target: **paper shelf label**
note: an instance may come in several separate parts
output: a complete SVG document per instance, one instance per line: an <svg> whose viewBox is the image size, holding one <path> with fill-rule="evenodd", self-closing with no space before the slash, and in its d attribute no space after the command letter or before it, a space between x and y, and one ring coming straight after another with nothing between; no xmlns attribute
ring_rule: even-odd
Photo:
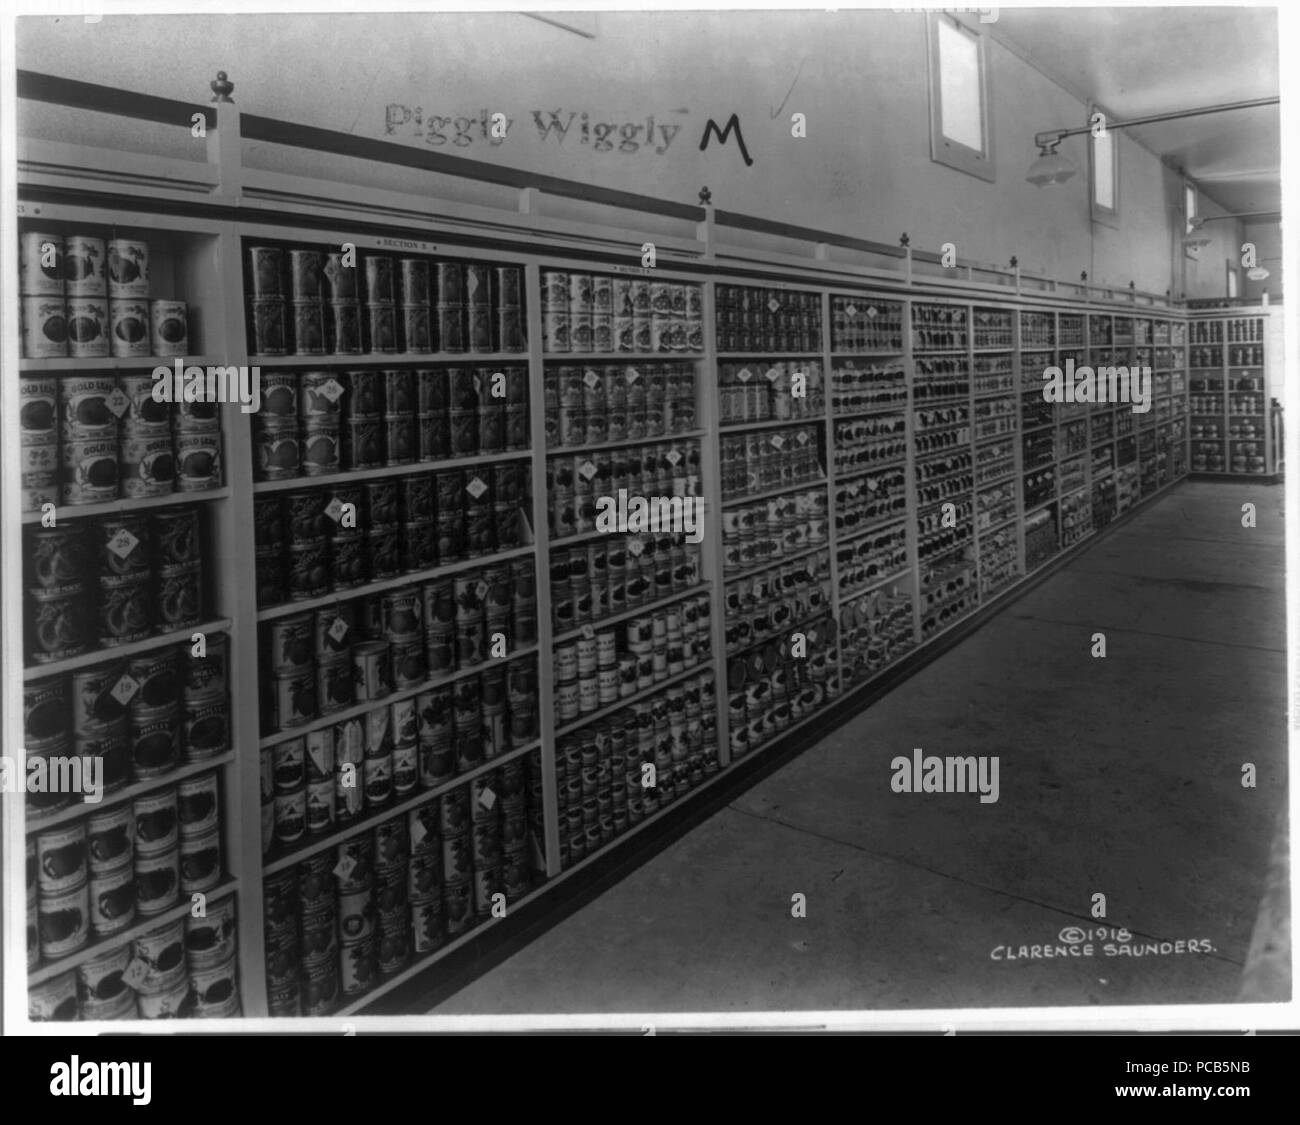
<svg viewBox="0 0 1300 1125"><path fill-rule="evenodd" d="M476 500L479 500L489 487L485 483L480 477L476 476L466 487L466 491Z"/></svg>
<svg viewBox="0 0 1300 1125"><path fill-rule="evenodd" d="M117 533L110 538L107 544L108 549L120 558L124 560L131 554L139 542L138 538L125 528L121 528Z"/></svg>
<svg viewBox="0 0 1300 1125"><path fill-rule="evenodd" d="M127 704L139 689L140 684L128 674L124 674L111 689L111 693L118 702L123 705Z"/></svg>

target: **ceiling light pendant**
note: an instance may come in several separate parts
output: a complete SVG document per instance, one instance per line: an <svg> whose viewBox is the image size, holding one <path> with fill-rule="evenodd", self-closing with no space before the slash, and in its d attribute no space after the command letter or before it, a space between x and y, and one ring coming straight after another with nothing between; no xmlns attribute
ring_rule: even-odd
<svg viewBox="0 0 1300 1125"><path fill-rule="evenodd" d="M1060 141L1049 144L1040 144L1040 154L1033 162L1026 177L1027 181L1041 187L1062 183L1066 182L1075 175L1076 169L1072 161L1056 151Z"/></svg>
<svg viewBox="0 0 1300 1125"><path fill-rule="evenodd" d="M1200 218L1192 218L1190 222L1190 229L1183 239L1183 247L1188 250L1200 250L1210 245L1212 240L1202 229L1204 220Z"/></svg>

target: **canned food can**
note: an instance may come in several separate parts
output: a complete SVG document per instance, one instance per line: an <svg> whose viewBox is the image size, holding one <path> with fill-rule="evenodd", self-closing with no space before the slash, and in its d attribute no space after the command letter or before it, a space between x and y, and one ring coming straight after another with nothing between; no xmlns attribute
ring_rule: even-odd
<svg viewBox="0 0 1300 1125"><path fill-rule="evenodd" d="M351 705L354 701L353 665L349 655L345 654L338 657L320 660L316 667L318 703L319 713L322 716L334 713Z"/></svg>
<svg viewBox="0 0 1300 1125"><path fill-rule="evenodd" d="M359 295L358 291L357 268L353 265L344 265L345 255L339 252L330 252L325 255L323 272L327 285L328 295L331 300L355 299Z"/></svg>
<svg viewBox="0 0 1300 1125"><path fill-rule="evenodd" d="M270 356L281 356L287 354L287 303L283 297L254 299L250 304L253 333L253 351L255 355Z"/></svg>
<svg viewBox="0 0 1300 1125"><path fill-rule="evenodd" d="M203 970L192 970L189 975L190 1000L195 1018L215 1018L233 1000L238 1002L237 961L233 956L225 963Z"/></svg>
<svg viewBox="0 0 1300 1125"><path fill-rule="evenodd" d="M31 986L28 991L28 1017L34 1022L60 1022L77 1020L79 1012L76 979L74 971L68 971L50 979Z"/></svg>
<svg viewBox="0 0 1300 1125"><path fill-rule="evenodd" d="M294 355L322 355L326 353L326 340L325 311L323 303L318 299L303 300L295 298L292 302Z"/></svg>
<svg viewBox="0 0 1300 1125"><path fill-rule="evenodd" d="M150 304L151 338L155 355L163 357L185 356L189 351L187 304L182 301L151 299Z"/></svg>
<svg viewBox="0 0 1300 1125"><path fill-rule="evenodd" d="M190 993L189 979L182 979L178 984L164 991L153 993L138 993L137 1003L140 1018L146 1020L179 1018L183 1015Z"/></svg>
<svg viewBox="0 0 1300 1125"><path fill-rule="evenodd" d="M185 930L184 920L177 920L157 927L135 938L131 944L132 960L140 962L146 972L137 987L138 992L144 994L154 994L170 988L178 981L184 983L186 979Z"/></svg>
<svg viewBox="0 0 1300 1125"><path fill-rule="evenodd" d="M183 836L179 844L180 862L180 890L188 895L209 890L220 882L222 871L220 836L216 827L201 835Z"/></svg>
<svg viewBox="0 0 1300 1125"><path fill-rule="evenodd" d="M91 297L107 295L106 248L104 239L82 234L71 234L64 239L65 292L70 296Z"/></svg>
<svg viewBox="0 0 1300 1125"><path fill-rule="evenodd" d="M133 992L122 978L131 961L132 951L130 945L126 944L93 957L77 966L76 970L78 995L83 1005L87 1002L107 1003L125 993L133 998Z"/></svg>
<svg viewBox="0 0 1300 1125"><path fill-rule="evenodd" d="M331 354L340 355L360 354L362 350L362 329L361 306L354 300L335 300L329 302L324 311L326 336L326 348Z"/></svg>
<svg viewBox="0 0 1300 1125"><path fill-rule="evenodd" d="M63 297L59 296L25 296L21 298L22 326L22 350L25 358L59 358L69 355L68 334L69 330L67 305Z"/></svg>
<svg viewBox="0 0 1300 1125"><path fill-rule="evenodd" d="M129 498L147 498L170 494L175 489L176 467L172 438L169 434L125 437L120 446L119 483L121 494Z"/></svg>
<svg viewBox="0 0 1300 1125"><path fill-rule="evenodd" d="M182 838L201 836L214 831L218 826L218 774L211 772L184 779L177 784L177 805L179 829Z"/></svg>
<svg viewBox="0 0 1300 1125"><path fill-rule="evenodd" d="M109 402L117 389L113 376L73 376L61 381L58 391L60 422L60 432L65 439L86 440L115 437L118 427L118 417Z"/></svg>
<svg viewBox="0 0 1300 1125"><path fill-rule="evenodd" d="M352 655L355 695L358 701L376 700L384 698L392 692L392 675L390 649L386 642L367 642L363 644L353 646Z"/></svg>
<svg viewBox="0 0 1300 1125"><path fill-rule="evenodd" d="M283 250L277 247L263 246L249 246L248 251L248 269L247 274L252 294L257 298L274 297L283 297L285 293L283 282L284 270Z"/></svg>
<svg viewBox="0 0 1300 1125"><path fill-rule="evenodd" d="M184 919L184 943L186 960L191 970L200 970L223 962L233 955L236 949L237 929L234 896L228 896L207 904L206 917L197 918L188 914Z"/></svg>
<svg viewBox="0 0 1300 1125"><path fill-rule="evenodd" d="M178 847L174 843L169 849L155 854L143 854L137 849L134 861L136 904L137 912L142 915L152 915L167 909L175 904L179 891L180 872Z"/></svg>
<svg viewBox="0 0 1300 1125"><path fill-rule="evenodd" d="M182 492L195 492L221 487L221 437L219 433L192 431L180 431L175 436L175 451L177 470L177 489Z"/></svg>
<svg viewBox="0 0 1300 1125"><path fill-rule="evenodd" d="M324 262L321 252L308 249L290 249L289 254L291 285L291 294L294 300L300 301L317 299L323 296L323 272Z"/></svg>
<svg viewBox="0 0 1300 1125"><path fill-rule="evenodd" d="M61 449L63 471L62 502L69 506L102 503L118 497L118 444L116 438L64 440Z"/></svg>
<svg viewBox="0 0 1300 1125"><path fill-rule="evenodd" d="M134 833L134 814L131 806L123 805L109 811L91 816L86 823L86 846L87 858L91 874L99 874L124 867L130 868L133 855Z"/></svg>
<svg viewBox="0 0 1300 1125"><path fill-rule="evenodd" d="M130 722L132 774L135 780L140 781L163 776L175 769L178 762L180 713L178 704L155 709L133 708Z"/></svg>
<svg viewBox="0 0 1300 1125"><path fill-rule="evenodd" d="M277 841L283 844L291 844L302 838L306 830L306 787L304 783L294 790L286 792L276 792L274 799L275 821L275 834Z"/></svg>
<svg viewBox="0 0 1300 1125"><path fill-rule="evenodd" d="M54 895L70 890L85 881L87 873L87 846L85 825L74 824L40 834L37 838L38 870L38 884L41 895Z"/></svg>
<svg viewBox="0 0 1300 1125"><path fill-rule="evenodd" d="M218 755L230 747L229 702L224 696L186 698L182 722L182 737L184 741L184 755L187 762L196 763ZM314 708L314 699L297 702L311 702Z"/></svg>
<svg viewBox="0 0 1300 1125"><path fill-rule="evenodd" d="M64 240L62 235L47 232L27 231L20 235L20 293L26 296L63 296L67 272L64 256Z"/></svg>
<svg viewBox="0 0 1300 1125"><path fill-rule="evenodd" d="M142 357L152 354L149 331L149 308L147 299L110 299L108 306L109 337L111 353L116 357Z"/></svg>
<svg viewBox="0 0 1300 1125"><path fill-rule="evenodd" d="M345 943L340 952L340 979L342 992L346 996L356 996L368 990L375 983L378 972L378 938L372 934L353 943Z"/></svg>

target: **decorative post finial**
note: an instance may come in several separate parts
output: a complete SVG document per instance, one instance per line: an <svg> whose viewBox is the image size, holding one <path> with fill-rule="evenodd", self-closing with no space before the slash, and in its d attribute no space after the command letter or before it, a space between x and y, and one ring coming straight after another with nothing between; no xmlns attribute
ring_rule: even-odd
<svg viewBox="0 0 1300 1125"><path fill-rule="evenodd" d="M708 186L703 186L699 192L699 203L702 205L708 205L711 201L712 197L711 192Z"/></svg>
<svg viewBox="0 0 1300 1125"><path fill-rule="evenodd" d="M1010 259L1010 265L1013 269L1018 267L1018 256L1013 255Z"/></svg>
<svg viewBox="0 0 1300 1125"><path fill-rule="evenodd" d="M908 247L910 244L910 236L905 232L900 236L899 245L902 247Z"/></svg>
<svg viewBox="0 0 1300 1125"><path fill-rule="evenodd" d="M212 102L233 102L233 98L230 96L234 89L233 83L229 81L225 71L218 71L215 80L210 83L210 87L213 92Z"/></svg>
<svg viewBox="0 0 1300 1125"><path fill-rule="evenodd" d="M1080 277L1082 282L1086 282L1088 278L1088 274L1087 271L1081 271Z"/></svg>

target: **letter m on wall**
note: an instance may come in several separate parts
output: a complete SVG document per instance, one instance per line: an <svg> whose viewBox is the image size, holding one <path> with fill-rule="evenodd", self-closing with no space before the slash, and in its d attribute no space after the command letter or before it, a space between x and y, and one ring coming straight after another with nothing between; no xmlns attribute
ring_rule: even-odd
<svg viewBox="0 0 1300 1125"><path fill-rule="evenodd" d="M699 146L700 151L704 151L707 147L711 135L716 136L720 144L725 144L734 130L738 146L746 166L752 166L753 162L747 151L737 114L733 113L727 121L725 128L719 129L715 121L711 118L707 121Z"/></svg>

